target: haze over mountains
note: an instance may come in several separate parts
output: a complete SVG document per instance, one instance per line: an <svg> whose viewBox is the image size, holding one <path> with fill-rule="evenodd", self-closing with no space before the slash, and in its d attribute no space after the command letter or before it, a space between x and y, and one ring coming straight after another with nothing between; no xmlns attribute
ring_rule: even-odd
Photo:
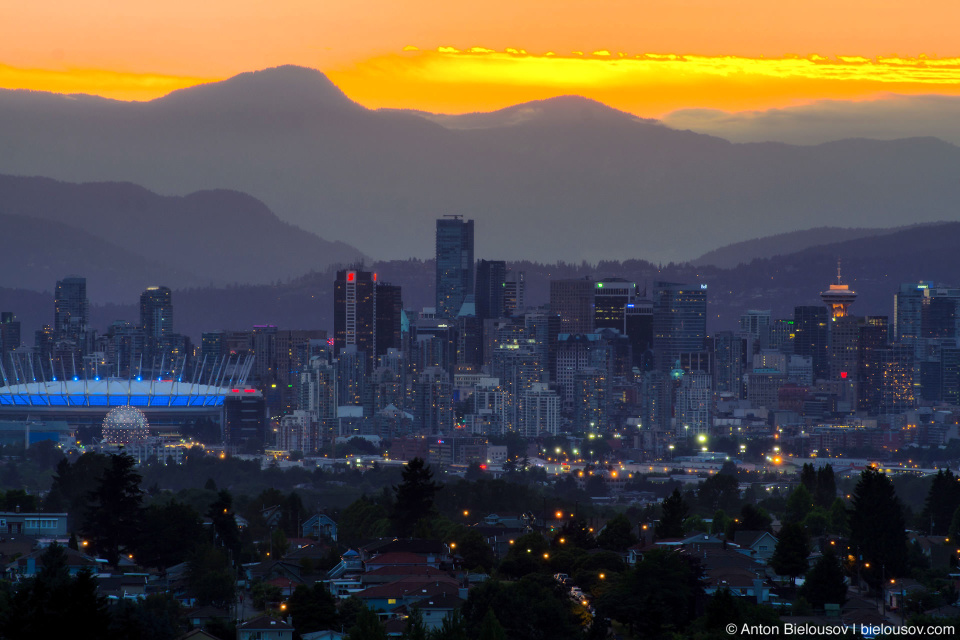
<svg viewBox="0 0 960 640"><path fill-rule="evenodd" d="M567 97L522 105L493 114L432 118L406 112L370 111L350 101L318 71L284 66L184 90L148 103L125 103L95 98L0 90L0 173L45 176L68 181L130 181L165 195L178 196L209 189L233 189L251 194L283 220L330 240L345 242L375 259L433 256L433 220L442 214L461 214L477 220L477 256L542 262L640 258L656 262L690 259L730 242L821 226L880 228L957 218L955 203L960 195L960 148L931 137L890 141L846 140L806 148L775 143L734 144L718 138L671 129L584 99ZM190 273L197 269L184 260L159 261ZM317 265L327 264L329 248L318 249ZM76 218L61 224L88 229ZM287 254L306 254L310 249L298 246Z"/></svg>
<svg viewBox="0 0 960 640"><path fill-rule="evenodd" d="M279 220L259 201L245 194L224 190L196 192L183 197L163 197L130 183L69 184L45 178L30 178L0 175L0 224L3 228L4 250L0 252L0 285L51 291L56 281L73 272L87 276L95 299L102 302L126 302L152 283L179 288L240 283L257 284L292 278L334 263L355 261L363 256L350 246L329 242Z"/></svg>
<svg viewBox="0 0 960 640"><path fill-rule="evenodd" d="M639 282L641 290L659 280L708 284L708 331L736 328L739 315L748 309L771 309L776 317L790 317L795 305L820 305L819 293L835 280L837 256L843 256L843 277L859 294L854 311L857 315L891 315L894 295L900 283L929 280L956 285L960 267L960 222L910 228L809 247L801 251L756 259L729 269L688 263L659 266L643 260L589 264L514 262L507 266L526 271L527 303L532 306L548 302L550 279L619 276ZM283 328L332 328L334 266L284 283L184 289L173 291L175 328L198 339L202 331L217 329L249 329L253 324L272 323ZM405 309L417 309L434 304L434 269L433 260L377 261L369 266L377 271L381 280L402 285ZM0 284L0 309L14 311L23 323L25 340L30 344L34 330L53 319L52 280L42 292L10 288L7 272ZM93 306L91 314L93 325L102 331L114 320L138 321L137 295L106 305L104 295L111 285L86 273ZM50 274L55 280L65 274Z"/></svg>

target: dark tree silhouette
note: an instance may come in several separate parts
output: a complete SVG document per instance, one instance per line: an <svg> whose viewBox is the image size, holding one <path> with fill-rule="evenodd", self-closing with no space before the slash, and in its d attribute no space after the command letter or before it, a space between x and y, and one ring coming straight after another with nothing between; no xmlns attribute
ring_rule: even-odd
<svg viewBox="0 0 960 640"><path fill-rule="evenodd" d="M851 533L850 537L853 554L865 564L870 563L870 569L862 575L875 587L883 577L903 576L906 572L908 555L905 520L901 506L892 483L886 475L872 468L863 471L853 494L849 525Z"/></svg>
<svg viewBox="0 0 960 640"><path fill-rule="evenodd" d="M792 582L801 575L805 574L808 569L808 558L810 551L810 545L808 536L802 525L798 523L790 523L783 526L773 555L770 561L770 565L778 575L790 577Z"/></svg>
<svg viewBox="0 0 960 640"><path fill-rule="evenodd" d="M960 483L955 475L949 469L939 470L933 480L925 502L925 507L923 512L924 528L929 530L931 535L948 535L953 514L960 506Z"/></svg>
<svg viewBox="0 0 960 640"><path fill-rule="evenodd" d="M826 547L823 555L809 572L806 577L804 584L798 594L816 608L821 609L827 604L837 604L842 607L846 600L847 586L844 580L843 570L837 558L830 547Z"/></svg>
<svg viewBox="0 0 960 640"><path fill-rule="evenodd" d="M134 469L135 462L132 457L125 455L110 455L109 464L101 476L95 489L90 495L90 505L84 530L91 541L94 549L112 565L117 566L120 556L121 547L134 548L138 541L142 523L142 507L143 493L140 487L141 476Z"/></svg>
<svg viewBox="0 0 960 640"><path fill-rule="evenodd" d="M660 520L656 524L655 530L657 538L676 538L684 536L683 523L687 517L689 509L679 489L674 489L673 493L662 502L662 512Z"/></svg>
<svg viewBox="0 0 960 640"><path fill-rule="evenodd" d="M35 577L25 580L15 592L1 631L4 637L13 640L40 638L98 638L107 637L109 620L105 598L97 596L95 579L87 569L73 578L69 573L64 547L54 543L40 557L41 568Z"/></svg>
<svg viewBox="0 0 960 640"><path fill-rule="evenodd" d="M600 548L609 550L622 552L637 543L637 538L633 531L633 526L624 514L618 514L606 523L606 525L597 538L597 543Z"/></svg>
<svg viewBox="0 0 960 640"><path fill-rule="evenodd" d="M828 510L837 497L837 490L834 472L831 465L828 464L820 468L817 473L816 491L814 495L814 500L816 505Z"/></svg>
<svg viewBox="0 0 960 640"><path fill-rule="evenodd" d="M398 535L402 537L407 537L411 535L418 521L431 515L433 511L434 496L442 486L432 481L433 475L432 471L422 458L414 458L407 463L402 473L402 482L394 488L396 499L391 517Z"/></svg>

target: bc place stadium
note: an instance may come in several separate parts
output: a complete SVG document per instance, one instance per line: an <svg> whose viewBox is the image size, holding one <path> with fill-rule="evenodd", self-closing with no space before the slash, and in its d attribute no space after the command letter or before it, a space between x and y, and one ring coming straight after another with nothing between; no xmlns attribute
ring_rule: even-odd
<svg viewBox="0 0 960 640"><path fill-rule="evenodd" d="M174 368L164 376L92 377L73 376L69 378L34 379L33 372L42 378L43 372L24 361L10 362L0 372L4 384L0 389L0 421L15 423L59 422L68 425L71 430L83 427L96 427L102 424L108 412L118 407L131 406L143 413L155 433L176 431L180 426L202 419L208 419L219 424L228 440L230 423L239 420L245 412L248 424L251 411L261 420L263 400L260 390L245 385L252 365L252 356L242 360L217 362L211 367L198 367L197 371L178 371Z"/></svg>

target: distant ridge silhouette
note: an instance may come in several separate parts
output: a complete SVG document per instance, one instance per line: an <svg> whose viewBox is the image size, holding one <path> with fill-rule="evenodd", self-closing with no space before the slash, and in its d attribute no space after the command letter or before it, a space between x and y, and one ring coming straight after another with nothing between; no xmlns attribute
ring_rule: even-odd
<svg viewBox="0 0 960 640"><path fill-rule="evenodd" d="M730 243L817 227L883 228L958 218L960 148L930 137L887 141L853 139L806 147L774 143L734 144L720 138L670 129L582 98L567 96L518 105L493 113L443 117L387 110L373 111L352 102L319 71L286 65L182 90L145 104L0 90L0 173L44 176L75 182L126 181L171 197L214 188L251 193L282 220L380 259L433 256L433 220L454 212L477 220L477 254L492 259L528 258L542 262L642 258L657 262L688 260Z"/></svg>

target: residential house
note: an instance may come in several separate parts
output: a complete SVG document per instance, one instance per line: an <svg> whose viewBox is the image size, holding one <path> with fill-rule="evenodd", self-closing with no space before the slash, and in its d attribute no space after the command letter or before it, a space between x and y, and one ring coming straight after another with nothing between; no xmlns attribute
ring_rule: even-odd
<svg viewBox="0 0 960 640"><path fill-rule="evenodd" d="M221 640L216 636L214 636L207 632L198 628L196 628L176 638L175 640Z"/></svg>
<svg viewBox="0 0 960 640"><path fill-rule="evenodd" d="M18 558L6 565L6 573L11 576L33 577L43 566L42 559L45 549L38 549L27 555ZM98 569L100 565L96 559L73 549L64 548L68 570L71 575L77 575L82 569L88 569L94 573L98 573Z"/></svg>
<svg viewBox="0 0 960 640"><path fill-rule="evenodd" d="M302 525L302 535L316 539L328 538L337 542L337 532L338 530L337 523L325 514L315 514L306 520Z"/></svg>
<svg viewBox="0 0 960 640"><path fill-rule="evenodd" d="M294 627L290 624L286 622L265 616L261 616L239 626L237 632L238 640L293 640Z"/></svg>
<svg viewBox="0 0 960 640"><path fill-rule="evenodd" d="M455 579L448 577L421 577L417 578L406 578L390 583L372 586L353 594L366 604L371 609L385 614L392 611L401 606L408 606L420 600L430 597L436 597L443 594L454 594L459 595L459 584Z"/></svg>
<svg viewBox="0 0 960 640"><path fill-rule="evenodd" d="M47 538L57 538L69 536L67 520L68 513L38 513L32 512L6 511L0 513L0 535L7 534L23 534Z"/></svg>
<svg viewBox="0 0 960 640"><path fill-rule="evenodd" d="M420 608L423 617L424 625L428 631L440 628L444 620L460 609L464 602L457 594L444 592L438 595L423 599L413 604Z"/></svg>
<svg viewBox="0 0 960 640"><path fill-rule="evenodd" d="M278 505L271 506L261 509L261 514L269 529L273 530L279 526L283 512L282 507Z"/></svg>
<svg viewBox="0 0 960 640"><path fill-rule="evenodd" d="M734 540L734 544L739 547L740 552L745 554L766 564L773 556L778 540L770 533L766 531L754 531L744 530L735 532Z"/></svg>
<svg viewBox="0 0 960 640"><path fill-rule="evenodd" d="M422 567L427 566L438 570L440 563L439 556L435 555L422 555L414 553L402 552L389 552L370 557L364 564L366 572L374 571L386 567Z"/></svg>
<svg viewBox="0 0 960 640"><path fill-rule="evenodd" d="M98 595L106 597L111 600L136 599L146 598L147 582L147 574L121 574L97 577L97 589Z"/></svg>

